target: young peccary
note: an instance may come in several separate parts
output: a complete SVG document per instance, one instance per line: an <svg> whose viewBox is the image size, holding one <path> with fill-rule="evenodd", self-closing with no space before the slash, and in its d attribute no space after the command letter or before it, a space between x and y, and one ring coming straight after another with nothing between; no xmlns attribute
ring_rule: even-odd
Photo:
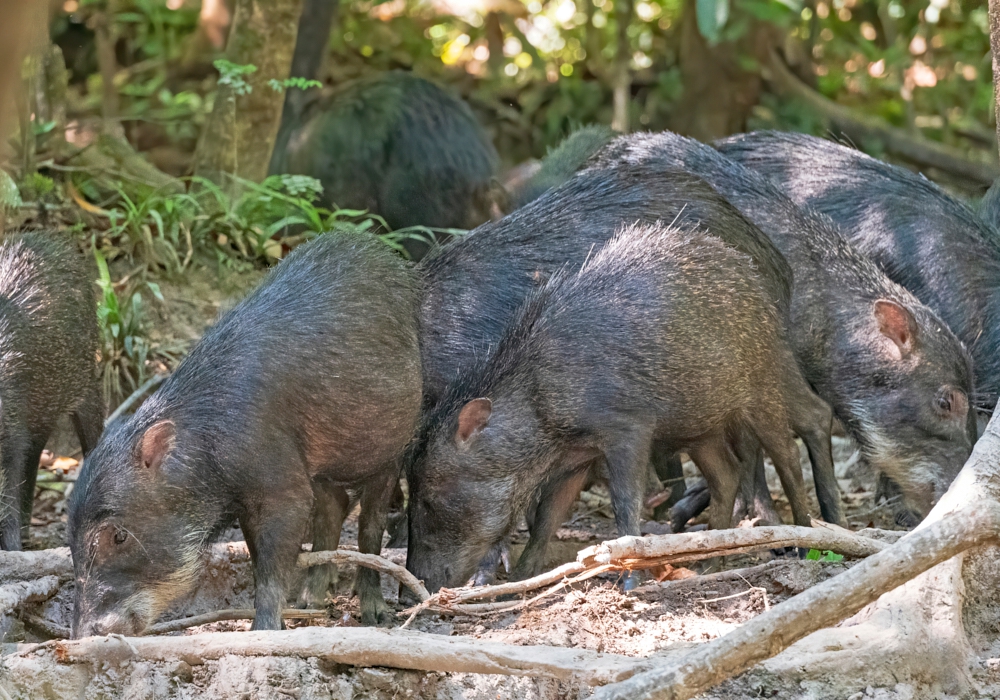
<svg viewBox="0 0 1000 700"><path fill-rule="evenodd" d="M96 364L98 345L97 309L93 288L95 277L70 241L56 232L34 232L11 236L0 245L0 423L4 427L0 436L0 550L20 550L28 535L39 460L42 451L60 416L70 414L85 457L95 448L103 426L104 406Z"/></svg>
<svg viewBox="0 0 1000 700"><path fill-rule="evenodd" d="M291 253L254 292L218 320L165 383L134 415L109 429L81 471L69 507L69 532L76 576L75 636L115 633L138 634L176 598L196 584L205 546L238 519L251 553L256 586L254 629L280 629L286 588L313 512L313 545L318 549L335 549L346 512L346 488L360 488L359 550L370 553L380 552L389 500L400 469L399 458L419 418L421 388L417 326L418 287L409 268L385 246L367 235L327 233ZM371 624L387 613L376 571L360 570L357 583L364 623ZM325 593L328 571L316 568L311 573L318 597Z"/></svg>
<svg viewBox="0 0 1000 700"><path fill-rule="evenodd" d="M713 493L712 526L729 527L742 466L732 449L746 431L758 440L778 468L800 524L808 524L808 514L799 511L804 486L783 389L783 374L794 364L774 302L749 257L695 227L680 229L656 222L626 227L582 266L557 274L530 294L494 351L465 370L427 420L412 474L408 568L432 589L463 584L484 556L504 539L537 492L550 506L536 514L532 542L541 548L566 514L565 494L574 495L594 460L606 460L617 529L621 535L638 535L640 509L650 451L655 443L668 452L687 451L702 469Z"/></svg>

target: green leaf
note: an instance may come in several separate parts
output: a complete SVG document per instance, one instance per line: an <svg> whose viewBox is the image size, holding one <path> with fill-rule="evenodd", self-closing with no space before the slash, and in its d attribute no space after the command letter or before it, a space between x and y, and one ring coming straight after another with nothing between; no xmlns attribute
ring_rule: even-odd
<svg viewBox="0 0 1000 700"><path fill-rule="evenodd" d="M805 559L811 561L819 561L821 557L821 552L816 549L810 549L806 555Z"/></svg>
<svg viewBox="0 0 1000 700"><path fill-rule="evenodd" d="M22 200L17 186L12 178L4 171L0 168L0 207L7 208L15 208L22 205Z"/></svg>
<svg viewBox="0 0 1000 700"><path fill-rule="evenodd" d="M838 562L843 560L845 556L829 551L824 551L822 561L831 562Z"/></svg>
<svg viewBox="0 0 1000 700"><path fill-rule="evenodd" d="M164 302L164 298L158 284L153 282L147 282L147 286L156 299L161 302Z"/></svg>
<svg viewBox="0 0 1000 700"><path fill-rule="evenodd" d="M714 44L719 41L721 32L728 20L730 7L729 0L696 0L696 18L699 31L710 44Z"/></svg>

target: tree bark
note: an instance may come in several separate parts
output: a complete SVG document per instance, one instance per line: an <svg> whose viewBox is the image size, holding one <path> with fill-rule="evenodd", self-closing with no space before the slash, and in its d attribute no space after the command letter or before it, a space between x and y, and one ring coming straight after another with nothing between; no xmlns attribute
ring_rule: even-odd
<svg viewBox="0 0 1000 700"><path fill-rule="evenodd" d="M615 9L618 24L617 31L617 40L613 89L613 110L612 129L620 133L629 133L630 129L629 116L631 97L631 88L632 82L630 69L631 51L628 32L634 13L634 0L616 0Z"/></svg>
<svg viewBox="0 0 1000 700"><path fill-rule="evenodd" d="M270 80L284 81L289 75L303 0L237 0L225 58L236 65L256 65L257 71L243 77L251 90L245 95L236 94L232 86L220 85L211 114L206 124L195 155L195 174L228 187L227 175L258 182L265 177L279 126L285 93L272 89L268 84Z"/></svg>
<svg viewBox="0 0 1000 700"><path fill-rule="evenodd" d="M738 42L722 42L712 47L701 34L697 25L695 0L685 0L679 30L680 37L679 60L683 92L679 108L671 120L671 128L677 132L706 142L744 130L751 110L759 101L762 82L759 72L745 68L740 57L748 57L761 63L768 53L768 49L781 44L780 30L757 21L752 21L745 34Z"/></svg>
<svg viewBox="0 0 1000 700"><path fill-rule="evenodd" d="M998 141L1000 143L1000 3L995 0L989 0L988 7L990 34L990 41L992 57L994 88L994 100Z"/></svg>
<svg viewBox="0 0 1000 700"><path fill-rule="evenodd" d="M339 0L304 0L290 71L291 77L319 80L333 24L336 20ZM286 91L280 126L269 165L269 173L281 173L284 167L284 155L290 136L301 123L307 105L319 89L315 88L307 90L289 87Z"/></svg>
<svg viewBox="0 0 1000 700"><path fill-rule="evenodd" d="M356 666L375 666L452 673L477 673L541 677L584 682L593 685L623 680L649 664L632 658L586 650L539 646L516 646L493 642L409 631L343 627L333 628L312 627L280 632L216 632L178 637L93 637L48 645L43 651L54 650L57 661L68 664L118 664L128 660L205 662L228 656L297 656ZM16 675L16 665L30 651L26 647L19 656L8 656L4 664L10 675Z"/></svg>

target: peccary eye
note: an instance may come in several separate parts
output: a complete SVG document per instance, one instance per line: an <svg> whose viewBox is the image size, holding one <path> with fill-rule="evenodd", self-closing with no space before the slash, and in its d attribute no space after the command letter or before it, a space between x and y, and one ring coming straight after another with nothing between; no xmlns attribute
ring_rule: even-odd
<svg viewBox="0 0 1000 700"><path fill-rule="evenodd" d="M950 412L952 408L950 398L946 396L938 396L936 400L937 407L941 410L945 412Z"/></svg>
<svg viewBox="0 0 1000 700"><path fill-rule="evenodd" d="M117 544L123 544L127 539L128 535L126 531L122 530L117 530L114 536L114 542Z"/></svg>

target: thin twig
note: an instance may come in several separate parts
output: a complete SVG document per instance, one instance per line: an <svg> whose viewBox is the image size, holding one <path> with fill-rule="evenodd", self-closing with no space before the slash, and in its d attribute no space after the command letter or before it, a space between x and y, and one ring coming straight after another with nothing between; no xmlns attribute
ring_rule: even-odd
<svg viewBox="0 0 1000 700"><path fill-rule="evenodd" d="M61 626L47 620L41 616L29 613L25 613L21 615L21 619L25 626L37 633L39 632L52 639L68 639L70 635L70 631L68 627Z"/></svg>
<svg viewBox="0 0 1000 700"><path fill-rule="evenodd" d="M188 628L221 621L246 620L255 618L255 609L230 609L216 611L199 615L162 622L151 626L145 631L144 636L166 634L183 630ZM326 610L284 609L282 613L282 618L295 619L321 619L327 616Z"/></svg>
<svg viewBox="0 0 1000 700"><path fill-rule="evenodd" d="M105 420L105 427L127 411L141 398L149 391L158 386L166 379L167 374L156 374L145 382L117 407L113 413Z"/></svg>

